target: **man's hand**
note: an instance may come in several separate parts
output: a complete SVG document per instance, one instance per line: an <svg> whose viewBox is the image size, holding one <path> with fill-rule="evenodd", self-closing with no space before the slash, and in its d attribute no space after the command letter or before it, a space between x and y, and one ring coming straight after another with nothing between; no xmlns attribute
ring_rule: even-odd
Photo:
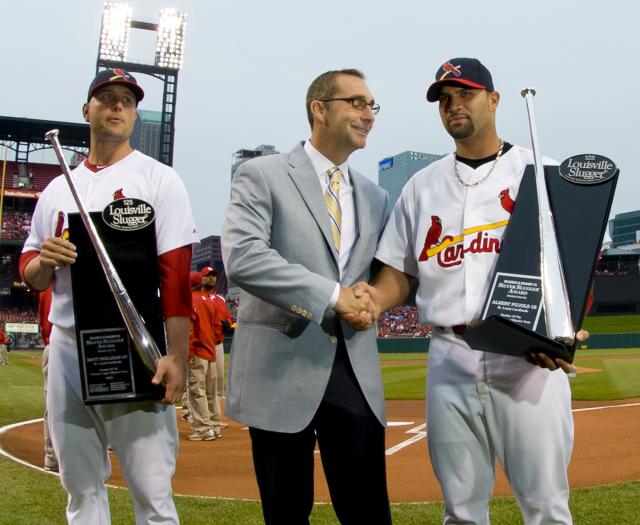
<svg viewBox="0 0 640 525"><path fill-rule="evenodd" d="M56 268L72 264L74 263L77 257L76 246L70 242L56 237L48 237L41 246L39 255L29 262L24 271L25 280L30 286L36 290L44 290L49 286L54 278Z"/></svg>
<svg viewBox="0 0 640 525"><path fill-rule="evenodd" d="M375 320L379 319L380 311L380 295L378 291L367 283L363 282L359 282L350 289L355 299L361 301L363 300L367 302L367 307L359 310L351 310L340 312L336 310L341 318L356 330L365 330L369 328Z"/></svg>
<svg viewBox="0 0 640 525"><path fill-rule="evenodd" d="M531 364L554 371L561 368L566 374L571 375L576 373L576 369L574 365L560 358L552 358L544 353L540 352L530 352L525 355L525 359Z"/></svg>
<svg viewBox="0 0 640 525"><path fill-rule="evenodd" d="M564 372L573 377L577 371L576 367L571 363L559 358L552 358L545 354L540 352L531 352L526 355L525 358L531 364L554 371L561 368ZM588 331L581 329L576 334L576 340L580 342L586 341L590 335Z"/></svg>
<svg viewBox="0 0 640 525"><path fill-rule="evenodd" d="M77 257L76 246L69 241L56 237L48 237L42 245L40 252L40 266L47 267L53 270L57 267L73 264Z"/></svg>
<svg viewBox="0 0 640 525"><path fill-rule="evenodd" d="M182 396L186 385L187 367L186 355L182 355L177 353L173 353L162 357L157 364L156 373L152 379L152 383L157 385L162 384L165 386L165 397L159 401L166 404L172 404L178 402Z"/></svg>
<svg viewBox="0 0 640 525"><path fill-rule="evenodd" d="M369 295L360 291L356 292L356 288L341 287L339 297L334 309L341 319L345 320L349 324L356 330L367 330L378 317L377 310Z"/></svg>

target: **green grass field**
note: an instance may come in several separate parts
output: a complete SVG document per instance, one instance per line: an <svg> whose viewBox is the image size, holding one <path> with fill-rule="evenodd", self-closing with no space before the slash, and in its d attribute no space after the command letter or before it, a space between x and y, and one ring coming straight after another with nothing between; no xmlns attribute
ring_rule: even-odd
<svg viewBox="0 0 640 525"><path fill-rule="evenodd" d="M583 328L595 334L616 333L635 333L640 332L640 316L635 315L631 316L603 316L585 317L583 324Z"/></svg>
<svg viewBox="0 0 640 525"><path fill-rule="evenodd" d="M0 457L0 525L65 524L64 511L66 498L57 477L36 471ZM579 367L600 368L605 372L578 375L572 382L574 398L604 400L640 397L640 349L582 350L577 353L576 363ZM41 417L43 406L41 372L34 359L39 359L40 352L11 352L11 367L0 367L0 426L19 421ZM640 481L636 481L583 490L575 490L570 498L575 525L605 525L640 524ZM213 523L223 525L245 525L262 523L259 503L184 497L177 497L176 501L183 525ZM426 354L388 354L382 356L385 391L388 399L424 399L426 371ZM442 504L437 502L426 504L394 504L392 511L395 525L409 525L441 522ZM523 523L513 498L495 498L491 505L492 525L515 525ZM110 490L110 499L114 524L131 524L133 514L126 490ZM316 505L310 522L314 525L337 524L331 505Z"/></svg>

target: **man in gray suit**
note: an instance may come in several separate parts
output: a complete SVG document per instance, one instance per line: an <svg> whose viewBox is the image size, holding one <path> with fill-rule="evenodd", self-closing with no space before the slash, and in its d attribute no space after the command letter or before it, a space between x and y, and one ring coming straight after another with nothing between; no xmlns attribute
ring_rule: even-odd
<svg viewBox="0 0 640 525"><path fill-rule="evenodd" d="M384 428L386 421L382 383L374 328L358 332L339 319L341 315L375 310L367 294L357 298L349 286L370 279L370 266L389 211L388 196L383 190L348 166L348 156L364 146L379 109L366 85L362 73L353 69L325 72L313 81L307 92L306 105L312 136L289 153L254 159L240 166L234 177L222 237L222 249L227 276L242 288L237 324L231 353L226 415L250 427L254 463L266 524L307 524L313 503L313 473L316 438L336 515L342 524L390 524L391 520L386 486Z"/></svg>

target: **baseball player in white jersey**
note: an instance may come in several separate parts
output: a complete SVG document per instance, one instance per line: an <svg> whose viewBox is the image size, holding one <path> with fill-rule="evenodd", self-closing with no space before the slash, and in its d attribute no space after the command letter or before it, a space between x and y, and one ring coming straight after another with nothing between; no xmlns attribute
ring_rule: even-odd
<svg viewBox="0 0 640 525"><path fill-rule="evenodd" d="M445 498L444 524L489 524L488 505L495 479L495 459L500 459L527 525L570 524L572 520L568 505L569 490L567 472L573 444L573 426L570 389L567 374L573 365L538 353L526 359L472 350L460 336L468 324L479 318L507 223L514 205L525 166L533 162L531 151L503 142L496 133L495 114L499 100L489 72L477 59L457 58L442 64L427 94L428 101L439 101L439 112L445 128L454 139L457 151L419 171L406 185L381 238L376 257L385 264L375 282L375 290L363 284L383 311L404 301L415 278L419 281L416 301L422 322L435 326L430 344L427 389L427 426L430 457Z"/></svg>
<svg viewBox="0 0 640 525"><path fill-rule="evenodd" d="M69 265L75 261L77 251L68 236L68 214L79 211L63 176L53 180L42 193L35 210L30 233L23 250L20 267L25 282L40 291L52 283L53 301L49 319L52 323L48 402L50 427L55 451L59 461L61 481L68 494L67 517L69 524L110 524L108 501L104 483L111 473L107 449L110 445L117 454L131 494L137 523L179 523L172 497L171 479L174 473L178 442L175 409L171 405L182 393L185 383L189 319L191 308L189 277L192 244L197 242L188 196L181 181L174 170L131 148L129 141L136 117L136 106L145 94L133 77L124 70L101 70L91 84L82 115L90 125L91 145L88 159L71 173L88 211L101 211L114 200L129 198L140 199L154 208L162 305L167 339L167 355L159 361L153 383L164 383L166 393L162 403L150 402L122 403L86 406L82 400Z"/></svg>

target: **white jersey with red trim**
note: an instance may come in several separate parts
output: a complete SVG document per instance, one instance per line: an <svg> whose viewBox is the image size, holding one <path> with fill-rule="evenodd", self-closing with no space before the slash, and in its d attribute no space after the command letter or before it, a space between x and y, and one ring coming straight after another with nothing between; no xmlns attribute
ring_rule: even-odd
<svg viewBox="0 0 640 525"><path fill-rule="evenodd" d="M430 340L427 388L427 436L431 462L442 489L445 501L444 522L449 523L488 523L488 504L495 479L495 458L500 460L519 504L526 524L556 523L566 525L572 523L568 503L569 490L567 472L573 441L573 425L570 388L566 374L533 366L522 358L474 350L459 336L449 330L435 329ZM483 181L473 187L462 184L454 172L454 156L449 155L418 172L405 186L380 241L376 258L396 269L420 279L416 301L422 322L445 328L468 323L479 318L503 238L526 165L532 163L531 151L513 145L496 163L487 162L475 169L458 162L459 177L468 184ZM544 164L557 164L546 158Z"/></svg>
<svg viewBox="0 0 640 525"><path fill-rule="evenodd" d="M518 146L512 146L496 163L488 162L474 169L458 161L459 176L469 185L479 181L493 169L488 178L477 186L464 186L455 175L453 154L448 155L416 173L405 186L386 227L378 247L376 258L396 269L419 279L419 287L416 299L421 322L438 326L456 326L480 318L481 309L488 291L489 282L516 197L525 166L533 162L531 151ZM544 164L558 164L548 158Z"/></svg>
<svg viewBox="0 0 640 525"><path fill-rule="evenodd" d="M169 167L138 151L134 151L120 161L94 172L82 164L72 171L72 177L85 206L88 211L102 211L112 201L126 198L139 199L151 205L154 210L158 255L180 247L198 242L197 231L193 220L189 198L183 183L173 168ZM39 251L44 241L49 237L55 236L67 238L68 214L79 211L64 176L58 176L46 187L37 202L32 221L30 233L22 252ZM71 330L75 325L71 292L71 280L69 266L58 268L53 283L53 300L49 319L56 326Z"/></svg>

